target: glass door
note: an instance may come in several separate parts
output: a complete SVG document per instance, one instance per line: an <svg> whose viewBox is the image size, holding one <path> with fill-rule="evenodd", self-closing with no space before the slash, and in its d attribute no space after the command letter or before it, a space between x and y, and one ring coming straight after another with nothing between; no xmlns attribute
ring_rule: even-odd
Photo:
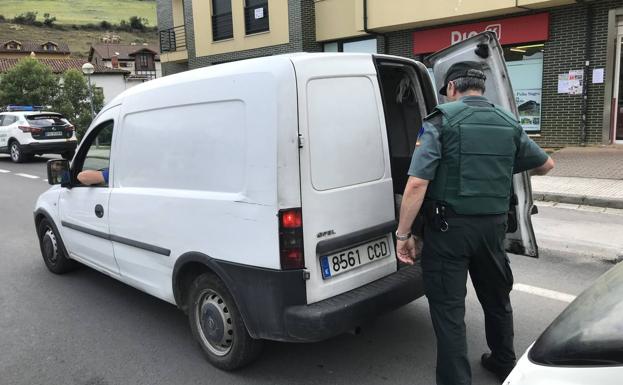
<svg viewBox="0 0 623 385"><path fill-rule="evenodd" d="M619 27L619 34L617 38L616 63L615 68L614 94L613 95L613 138L615 143L623 143L623 68L622 64L623 58L623 27Z"/></svg>

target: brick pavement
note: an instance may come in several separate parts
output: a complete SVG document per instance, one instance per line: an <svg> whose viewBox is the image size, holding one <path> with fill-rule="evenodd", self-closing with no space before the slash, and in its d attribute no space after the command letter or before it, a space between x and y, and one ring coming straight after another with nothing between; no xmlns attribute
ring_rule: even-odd
<svg viewBox="0 0 623 385"><path fill-rule="evenodd" d="M556 168L547 176L611 179L623 180L623 146L619 145L617 146L583 147L568 147L554 153L552 157L556 163Z"/></svg>
<svg viewBox="0 0 623 385"><path fill-rule="evenodd" d="M623 146L600 146L602 147L565 148L553 154L552 158L556 161L556 168L546 176L532 176L532 186L533 196L535 200L559 202L580 205L589 205L623 209Z"/></svg>

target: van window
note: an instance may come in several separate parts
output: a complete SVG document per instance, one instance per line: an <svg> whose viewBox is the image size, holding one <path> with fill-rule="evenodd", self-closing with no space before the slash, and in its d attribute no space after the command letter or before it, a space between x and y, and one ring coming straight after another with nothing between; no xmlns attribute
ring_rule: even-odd
<svg viewBox="0 0 623 385"><path fill-rule="evenodd" d="M114 122L111 120L101 124L90 132L88 136L83 139L80 150L73 163L72 167L75 177L82 171L89 170L96 170L103 171L109 168ZM99 185L84 185L88 187L107 187L107 184Z"/></svg>
<svg viewBox="0 0 623 385"><path fill-rule="evenodd" d="M368 77L344 77L336 78L315 79L309 82L307 89L309 138L312 185L317 190L326 190L378 180L383 177L385 169L378 101L375 95L373 84Z"/></svg>
<svg viewBox="0 0 623 385"><path fill-rule="evenodd" d="M132 113L125 116L119 139L119 155L115 168L115 180L119 187L142 187L227 192L241 192L244 185L246 142L246 127L245 106L242 101L225 101L185 106L176 106L168 108Z"/></svg>

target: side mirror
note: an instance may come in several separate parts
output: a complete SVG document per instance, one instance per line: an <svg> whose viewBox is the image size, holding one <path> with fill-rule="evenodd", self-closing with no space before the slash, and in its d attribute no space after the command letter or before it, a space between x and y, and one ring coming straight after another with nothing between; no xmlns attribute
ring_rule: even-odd
<svg viewBox="0 0 623 385"><path fill-rule="evenodd" d="M50 185L54 185L59 184L63 187L71 187L71 180L70 165L68 160L60 159L55 159L47 161L47 170L48 182Z"/></svg>

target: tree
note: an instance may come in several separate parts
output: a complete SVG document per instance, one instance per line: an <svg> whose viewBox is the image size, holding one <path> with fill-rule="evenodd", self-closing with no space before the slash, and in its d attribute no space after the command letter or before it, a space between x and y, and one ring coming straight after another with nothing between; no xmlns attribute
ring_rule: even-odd
<svg viewBox="0 0 623 385"><path fill-rule="evenodd" d="M7 105L11 104L22 105L52 105L59 88L57 76L52 73L51 69L37 60L32 58L25 58L19 61L17 65L3 75L0 80L0 105Z"/></svg>
<svg viewBox="0 0 623 385"><path fill-rule="evenodd" d="M62 114L75 126L78 137L82 137L92 121L92 117L89 97L88 84L83 74L78 70L74 69L70 69L63 74L61 79L62 87L53 105L55 111ZM102 90L93 86L93 103L96 114L103 106L104 102L104 98Z"/></svg>

